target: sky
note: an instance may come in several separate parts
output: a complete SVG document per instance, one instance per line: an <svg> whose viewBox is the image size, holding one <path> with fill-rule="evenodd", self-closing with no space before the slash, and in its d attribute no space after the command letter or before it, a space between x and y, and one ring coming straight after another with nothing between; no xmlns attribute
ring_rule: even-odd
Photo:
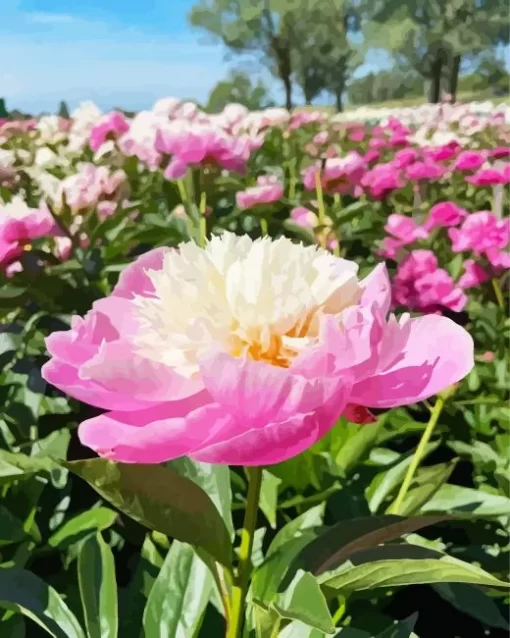
<svg viewBox="0 0 510 638"><path fill-rule="evenodd" d="M226 77L234 63L225 61L225 50L202 32L189 26L186 19L194 0L0 0L0 96L5 98L9 109L17 108L31 113L54 112L63 98L72 109L84 100L92 100L105 110L116 106L131 110L149 108L160 97L171 96L203 102L217 82ZM377 68L380 64L376 55L363 66L362 72ZM270 81L277 97L281 92L276 81Z"/></svg>

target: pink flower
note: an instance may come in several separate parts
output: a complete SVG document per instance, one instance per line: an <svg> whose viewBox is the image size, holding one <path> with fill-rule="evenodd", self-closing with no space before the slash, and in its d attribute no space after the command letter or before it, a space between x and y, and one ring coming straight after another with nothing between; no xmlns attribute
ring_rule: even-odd
<svg viewBox="0 0 510 638"><path fill-rule="evenodd" d="M396 153L392 162L394 166L400 169L408 166L414 163L418 159L418 154L416 150L412 148L406 148L400 150Z"/></svg>
<svg viewBox="0 0 510 638"><path fill-rule="evenodd" d="M316 186L316 173L321 170L321 183L324 190L329 193L346 193L353 192L354 188L359 182L366 169L366 165L364 159L356 152L350 152L344 157L338 157L328 158L325 162L324 167L319 163L309 167L303 172L303 184L307 190L315 190Z"/></svg>
<svg viewBox="0 0 510 638"><path fill-rule="evenodd" d="M310 210L304 207L300 206L292 209L291 214L291 218L293 222L302 227L310 229L315 228L318 224L318 218L316 214Z"/></svg>
<svg viewBox="0 0 510 638"><path fill-rule="evenodd" d="M129 122L121 112L113 111L101 117L93 127L90 133L89 143L91 150L96 151L99 149L104 142L110 139L116 139L121 135L129 130Z"/></svg>
<svg viewBox="0 0 510 638"><path fill-rule="evenodd" d="M191 126L187 123L175 121L168 126L159 130L157 134L155 147L158 152L172 156L164 174L166 178L170 180L181 179L186 173L189 167L195 165L215 165L221 168L238 172L243 172L251 151L250 139L246 137L239 140L219 129L208 127Z"/></svg>
<svg viewBox="0 0 510 638"><path fill-rule="evenodd" d="M385 229L392 237L384 238L380 254L388 258L395 258L399 249L418 240L428 238L428 231L418 225L412 218L398 214L391 214L388 219Z"/></svg>
<svg viewBox="0 0 510 638"><path fill-rule="evenodd" d="M400 170L391 163L382 163L377 165L366 173L361 180L361 185L376 199L383 199L393 191L403 187L404 183L402 179Z"/></svg>
<svg viewBox="0 0 510 638"><path fill-rule="evenodd" d="M506 158L510 157L510 147L499 147L492 149L490 152L491 157L498 159Z"/></svg>
<svg viewBox="0 0 510 638"><path fill-rule="evenodd" d="M425 148L424 151L424 155L425 159L431 160L435 162L440 161L444 161L452 159L459 152L460 146L455 140L441 146Z"/></svg>
<svg viewBox="0 0 510 638"><path fill-rule="evenodd" d="M90 163L80 164L78 173L67 177L61 182L57 199L57 207L64 198L66 203L74 213L88 210L97 206L101 199L118 199L127 184L127 176L121 169L111 173L106 166L96 166Z"/></svg>
<svg viewBox="0 0 510 638"><path fill-rule="evenodd" d="M482 361L487 362L493 362L495 359L495 353L491 351L486 351L485 353L481 355L481 357Z"/></svg>
<svg viewBox="0 0 510 638"><path fill-rule="evenodd" d="M488 280L490 276L482 266L473 259L463 261L464 273L460 278L458 282L458 286L463 289L466 289L479 286Z"/></svg>
<svg viewBox="0 0 510 638"><path fill-rule="evenodd" d="M461 208L453 202L445 202L441 202L433 206L430 210L426 221L423 227L429 231L438 227L449 227L458 225L468 215L467 211Z"/></svg>
<svg viewBox="0 0 510 638"><path fill-rule="evenodd" d="M483 151L464 151L459 154L454 163L453 166L456 170L463 171L474 171L479 169L483 165L486 160L487 153Z"/></svg>
<svg viewBox="0 0 510 638"><path fill-rule="evenodd" d="M450 228L448 232L452 243L452 251L457 252L473 251L475 255L485 256L495 268L510 268L510 256L506 249L510 241L510 219L498 219L493 213L486 211L481 212L473 213L467 217L460 228Z"/></svg>
<svg viewBox="0 0 510 638"><path fill-rule="evenodd" d="M420 401L462 379L473 367L473 342L468 333L448 319L436 315L417 319L388 317L391 288L383 264L361 282L356 278L357 266L314 247L296 245L286 238L257 240L226 234L211 239L204 251L192 243L182 244L179 250L160 248L145 254L124 271L112 295L95 303L85 318L75 317L70 330L51 334L46 343L53 358L43 367L43 378L68 394L109 412L83 422L78 429L81 442L106 458L130 463L157 463L185 455L200 461L238 465L269 465L295 456L325 435L344 411L351 418L366 418L366 408L386 408Z"/></svg>
<svg viewBox="0 0 510 638"><path fill-rule="evenodd" d="M252 187L236 193L236 202L239 208L244 210L261 205L268 204L281 200L284 193L284 189L282 185L278 183L277 178L273 176L262 176L257 179L257 186Z"/></svg>
<svg viewBox="0 0 510 638"><path fill-rule="evenodd" d="M428 181L435 181L441 179L444 175L447 169L441 165L431 161L418 161L406 168L405 173L407 178L412 181L419 181L423 180Z"/></svg>
<svg viewBox="0 0 510 638"><path fill-rule="evenodd" d="M499 170L495 168L486 168L480 170L473 175L466 177L466 181L476 186L484 187L485 186L492 186L501 184L504 185L510 183L510 176L508 170L503 169Z"/></svg>
<svg viewBox="0 0 510 638"><path fill-rule="evenodd" d="M19 197L14 197L10 203L0 207L0 265L5 266L9 264L22 254L24 245L38 238L55 233L55 223L49 212L44 209L32 209Z"/></svg>
<svg viewBox="0 0 510 638"><path fill-rule="evenodd" d="M436 255L428 250L415 250L400 264L393 282L393 293L396 304L405 306L411 310L416 310L424 312L438 312L445 308L458 312L464 308L467 302L467 298L460 287L457 287L447 271L438 267Z"/></svg>

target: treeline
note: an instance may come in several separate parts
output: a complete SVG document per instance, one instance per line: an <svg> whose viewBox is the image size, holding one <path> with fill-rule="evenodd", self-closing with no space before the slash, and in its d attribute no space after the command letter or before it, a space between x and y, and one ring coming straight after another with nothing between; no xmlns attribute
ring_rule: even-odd
<svg viewBox="0 0 510 638"><path fill-rule="evenodd" d="M230 59L238 58L242 68L264 70L280 81L284 92L286 108L291 108L298 103L311 104L319 98L328 100L341 110L346 101L357 104L381 101L412 95L426 95L431 102L439 102L445 92L454 100L465 76L471 76L472 91L492 87L501 93L509 83L500 51L509 41L510 14L506 0L199 0L189 14L191 24L211 35L226 48ZM252 73L239 71L219 86L210 109L228 100L228 89L252 100L256 92L262 102L270 99L260 82L253 86L248 78ZM356 72L366 59L367 51L382 52L393 62L393 69L358 77Z"/></svg>

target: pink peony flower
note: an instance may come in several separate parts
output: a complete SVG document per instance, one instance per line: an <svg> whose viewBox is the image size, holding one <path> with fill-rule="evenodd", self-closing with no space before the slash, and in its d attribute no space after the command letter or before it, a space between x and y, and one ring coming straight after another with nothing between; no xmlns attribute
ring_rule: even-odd
<svg viewBox="0 0 510 638"><path fill-rule="evenodd" d="M504 185L510 183L510 175L508 170L505 170L506 167L501 170L494 168L488 168L482 169L473 175L466 177L466 181L476 186L484 187L487 186L493 186L501 184Z"/></svg>
<svg viewBox="0 0 510 638"><path fill-rule="evenodd" d="M384 229L393 236L384 238L380 254L388 258L395 258L399 249L421 239L425 239L429 236L427 230L416 223L412 218L398 214L391 214Z"/></svg>
<svg viewBox="0 0 510 638"><path fill-rule="evenodd" d="M277 463L300 453L326 434L345 411L351 418L366 418L366 408L386 408L420 401L462 379L473 367L473 341L466 331L443 316L389 318L390 287L384 265L378 266L368 278L358 282L356 264L335 257L318 248L294 244L286 238L256 240L227 234L212 238L204 250L189 242L176 249L160 248L145 254L125 270L111 296L96 302L85 318L74 317L70 331L52 333L46 342L52 357L42 370L43 378L68 394L108 412L80 424L79 440L105 458L132 463L157 463L185 455L200 461L224 464L265 465Z"/></svg>
<svg viewBox="0 0 510 638"><path fill-rule="evenodd" d="M477 171L484 163L486 161L487 153L483 151L471 151L467 150L460 153L453 164L453 168L460 171Z"/></svg>
<svg viewBox="0 0 510 638"><path fill-rule="evenodd" d="M0 207L0 265L5 266L16 260L23 252L24 245L35 239L49 235L55 232L55 223L49 212L44 209L32 209L19 197L14 197L11 202Z"/></svg>
<svg viewBox="0 0 510 638"><path fill-rule="evenodd" d="M394 166L400 169L405 168L410 165L414 163L418 158L418 154L416 150L412 148L406 148L398 151L395 155L392 162Z"/></svg>
<svg viewBox="0 0 510 638"><path fill-rule="evenodd" d="M318 217L315 213L308 209L304 207L300 206L292 209L291 214L291 218L293 222L302 227L310 229L315 228L318 224Z"/></svg>
<svg viewBox="0 0 510 638"><path fill-rule="evenodd" d="M490 212L486 211L469 214L460 228L450 228L448 232L452 243L452 251L457 252L473 251L475 255L486 257L495 268L510 268L510 256L506 250L510 241L510 219L500 219Z"/></svg>
<svg viewBox="0 0 510 638"><path fill-rule="evenodd" d="M411 310L416 310L424 312L439 312L445 308L458 312L462 310L467 303L467 298L460 287L456 286L453 280L445 270L438 267L437 259L433 252L428 250L415 250L400 264L393 282L393 292L394 300L397 305L405 306Z"/></svg>
<svg viewBox="0 0 510 638"><path fill-rule="evenodd" d="M404 187L404 183L401 177L401 171L391 163L382 163L377 165L366 173L361 180L361 185L376 199L382 200L394 190Z"/></svg>
<svg viewBox="0 0 510 638"><path fill-rule="evenodd" d="M448 202L441 202L433 206L430 210L427 218L424 224L424 228L429 231L438 227L448 227L455 226L465 219L468 214L466 210L463 209L453 202L446 201Z"/></svg>
<svg viewBox="0 0 510 638"><path fill-rule="evenodd" d="M510 156L510 147L499 147L492 149L490 152L491 157L498 159L509 158Z"/></svg>
<svg viewBox="0 0 510 638"><path fill-rule="evenodd" d="M409 166L405 170L405 174L408 179L412 181L435 181L441 179L444 175L447 169L443 166L437 163L430 161L419 161Z"/></svg>
<svg viewBox="0 0 510 638"><path fill-rule="evenodd" d="M127 184L127 176L121 169L111 173L106 166L96 166L90 163L84 163L79 166L78 173L67 177L61 182L56 199L57 209L63 198L74 214L96 207L101 200L112 199L117 200ZM107 212L105 207L102 212Z"/></svg>
<svg viewBox="0 0 510 638"><path fill-rule="evenodd" d="M353 192L354 188L359 182L366 169L366 165L364 159L356 152L350 152L344 157L335 157L327 159L323 167L318 163L305 169L303 176L303 184L307 190L315 190L316 186L316 177L317 171L321 170L321 182L323 190L329 193L346 193Z"/></svg>
<svg viewBox="0 0 510 638"><path fill-rule="evenodd" d="M243 210L255 207L261 205L273 203L282 199L284 192L283 186L278 182L276 177L272 176L261 176L256 180L258 185L236 193L236 202L239 208Z"/></svg>
<svg viewBox="0 0 510 638"><path fill-rule="evenodd" d="M461 147L457 141L454 140L440 146L426 148L423 150L424 156L426 160L432 160L433 162L444 161L452 159L459 151Z"/></svg>
<svg viewBox="0 0 510 638"><path fill-rule="evenodd" d="M113 111L101 117L93 127L90 133L89 144L92 151L97 151L103 143L110 139L116 139L129 130L129 122L121 112Z"/></svg>
<svg viewBox="0 0 510 638"><path fill-rule="evenodd" d="M458 286L463 289L466 289L479 286L491 278L488 272L478 263L475 260L469 259L463 262L464 273L460 278L458 282Z"/></svg>

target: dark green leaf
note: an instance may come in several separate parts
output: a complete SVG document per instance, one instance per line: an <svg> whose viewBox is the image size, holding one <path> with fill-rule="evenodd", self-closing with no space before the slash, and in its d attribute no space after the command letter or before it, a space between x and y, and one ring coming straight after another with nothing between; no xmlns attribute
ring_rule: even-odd
<svg viewBox="0 0 510 638"><path fill-rule="evenodd" d="M506 630L509 630L509 622L502 614L495 602L483 591L475 586L459 583L450 584L442 583L433 585L434 588L441 597L449 602L458 610L475 618L485 625Z"/></svg>

